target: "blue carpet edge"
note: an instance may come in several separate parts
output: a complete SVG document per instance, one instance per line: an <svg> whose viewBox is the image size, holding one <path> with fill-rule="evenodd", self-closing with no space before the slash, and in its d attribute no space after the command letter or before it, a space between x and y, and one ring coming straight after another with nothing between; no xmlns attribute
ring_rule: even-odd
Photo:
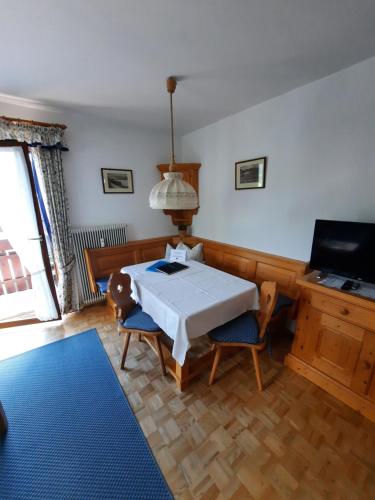
<svg viewBox="0 0 375 500"><path fill-rule="evenodd" d="M71 336L67 337L53 341L43 345L9 357L2 360L0 362L1 363L8 360L17 358L29 352L34 351L45 348L52 344L70 341L78 336L85 335L90 335L96 338L96 340L100 346L105 355L106 360L118 385L120 388L125 402L140 429L143 440L147 447L153 460L155 465L159 471L164 481L165 485L171 496L174 500L174 496L164 475L145 436L138 420L129 402L125 392L118 378L107 352L104 347L101 341L98 333L96 328L92 328L92 329L70 335Z"/></svg>

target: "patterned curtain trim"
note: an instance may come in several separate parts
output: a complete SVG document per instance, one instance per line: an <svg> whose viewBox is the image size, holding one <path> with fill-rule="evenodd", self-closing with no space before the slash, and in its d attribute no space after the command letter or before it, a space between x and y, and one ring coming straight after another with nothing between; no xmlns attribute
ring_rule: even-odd
<svg viewBox="0 0 375 500"><path fill-rule="evenodd" d="M36 147L32 149L32 155L39 165L46 198L46 207L51 226L52 238L53 246L59 278L57 290L62 315L79 309L79 301L77 291L77 283L74 268L75 260L71 240L71 236L68 212L68 202L66 198L64 176L62 161L62 153L61 149L55 148Z"/></svg>
<svg viewBox="0 0 375 500"><path fill-rule="evenodd" d="M12 123L0 118L0 140L15 140L21 142L25 142L30 145L40 145L50 147L61 146L61 149L67 148L66 147L63 140L64 138L64 130L58 127L46 127L34 125Z"/></svg>

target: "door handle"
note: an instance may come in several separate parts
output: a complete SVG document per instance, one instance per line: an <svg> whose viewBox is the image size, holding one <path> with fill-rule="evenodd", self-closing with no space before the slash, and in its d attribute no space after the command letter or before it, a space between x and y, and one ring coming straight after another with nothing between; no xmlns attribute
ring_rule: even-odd
<svg viewBox="0 0 375 500"><path fill-rule="evenodd" d="M29 238L28 239L28 240L33 241L43 241L44 237L43 239L43 236L39 235L37 237Z"/></svg>

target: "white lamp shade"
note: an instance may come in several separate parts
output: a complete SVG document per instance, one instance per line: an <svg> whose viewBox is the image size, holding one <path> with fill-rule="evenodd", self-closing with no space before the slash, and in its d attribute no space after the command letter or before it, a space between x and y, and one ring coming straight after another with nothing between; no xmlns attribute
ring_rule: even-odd
<svg viewBox="0 0 375 500"><path fill-rule="evenodd" d="M168 172L164 174L164 180L155 185L152 189L149 197L150 207L154 209L170 209L175 210L194 209L198 207L198 197L193 187L188 183L183 180L183 176L181 172Z"/></svg>

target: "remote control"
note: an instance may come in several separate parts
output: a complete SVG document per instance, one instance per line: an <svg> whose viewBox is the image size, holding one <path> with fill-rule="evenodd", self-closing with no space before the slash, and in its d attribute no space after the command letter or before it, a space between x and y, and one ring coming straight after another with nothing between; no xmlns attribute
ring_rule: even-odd
<svg viewBox="0 0 375 500"><path fill-rule="evenodd" d="M342 286L341 287L342 290L351 290L354 284L355 283L351 280L346 280Z"/></svg>

